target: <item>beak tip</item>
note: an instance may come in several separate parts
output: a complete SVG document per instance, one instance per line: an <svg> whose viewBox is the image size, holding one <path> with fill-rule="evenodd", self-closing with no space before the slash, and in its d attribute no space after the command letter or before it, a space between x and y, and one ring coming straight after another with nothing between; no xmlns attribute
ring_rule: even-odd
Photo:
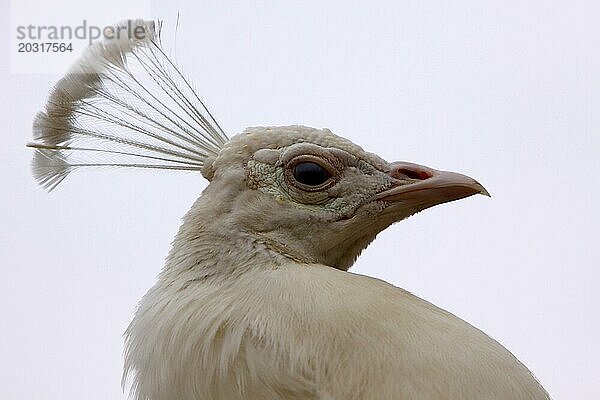
<svg viewBox="0 0 600 400"><path fill-rule="evenodd" d="M492 197L491 195L481 184L477 183L478 187L479 185L479 190L478 194L480 194L490 198Z"/></svg>

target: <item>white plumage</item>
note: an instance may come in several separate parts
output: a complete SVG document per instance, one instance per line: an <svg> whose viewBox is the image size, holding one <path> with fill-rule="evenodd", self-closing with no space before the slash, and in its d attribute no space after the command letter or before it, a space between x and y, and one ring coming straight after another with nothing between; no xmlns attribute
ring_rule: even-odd
<svg viewBox="0 0 600 400"><path fill-rule="evenodd" d="M45 111L36 118L34 172L39 182L51 190L76 167L106 165L199 170L210 183L185 217L158 282L144 297L126 334L125 380L136 400L273 399L432 399L549 399L548 395L531 374L509 351L474 327L435 306L383 281L347 272L362 250L386 227L428 207L487 191L466 176L403 162L390 163L331 132L300 126L251 128L229 140L187 82L160 47L154 24L138 20L148 33L147 39L94 44L77 66L55 87Z"/></svg>

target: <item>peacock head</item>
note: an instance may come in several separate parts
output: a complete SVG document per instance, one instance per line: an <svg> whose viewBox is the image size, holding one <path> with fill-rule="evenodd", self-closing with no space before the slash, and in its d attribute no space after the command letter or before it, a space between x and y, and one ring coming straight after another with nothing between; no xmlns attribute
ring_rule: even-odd
<svg viewBox="0 0 600 400"><path fill-rule="evenodd" d="M218 154L204 163L203 175L211 181L206 195L217 200L223 214L219 219L228 221L231 229L237 229L259 239L276 251L300 261L320 263L347 270L366 246L386 227L427 208L480 193L488 196L487 191L474 179L461 174L437 170L408 162L389 162L326 129L317 129L301 126L249 128L226 143Z"/></svg>

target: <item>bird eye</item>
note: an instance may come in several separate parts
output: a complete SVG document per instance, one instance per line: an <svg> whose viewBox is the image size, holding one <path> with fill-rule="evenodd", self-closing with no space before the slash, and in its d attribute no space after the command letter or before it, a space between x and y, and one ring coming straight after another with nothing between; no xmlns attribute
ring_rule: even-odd
<svg viewBox="0 0 600 400"><path fill-rule="evenodd" d="M320 185L327 181L331 176L329 172L325 168L318 164L313 162L303 162L298 164L294 167L293 174L296 181L302 184L310 186L315 186Z"/></svg>

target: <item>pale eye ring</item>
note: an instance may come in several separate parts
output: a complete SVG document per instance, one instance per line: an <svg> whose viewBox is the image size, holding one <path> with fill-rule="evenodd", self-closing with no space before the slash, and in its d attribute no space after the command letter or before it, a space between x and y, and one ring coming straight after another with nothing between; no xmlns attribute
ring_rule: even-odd
<svg viewBox="0 0 600 400"><path fill-rule="evenodd" d="M319 157L311 155L303 155L290 161L285 169L287 179L289 183L304 191L321 191L335 184L335 179L336 171L334 167Z"/></svg>

